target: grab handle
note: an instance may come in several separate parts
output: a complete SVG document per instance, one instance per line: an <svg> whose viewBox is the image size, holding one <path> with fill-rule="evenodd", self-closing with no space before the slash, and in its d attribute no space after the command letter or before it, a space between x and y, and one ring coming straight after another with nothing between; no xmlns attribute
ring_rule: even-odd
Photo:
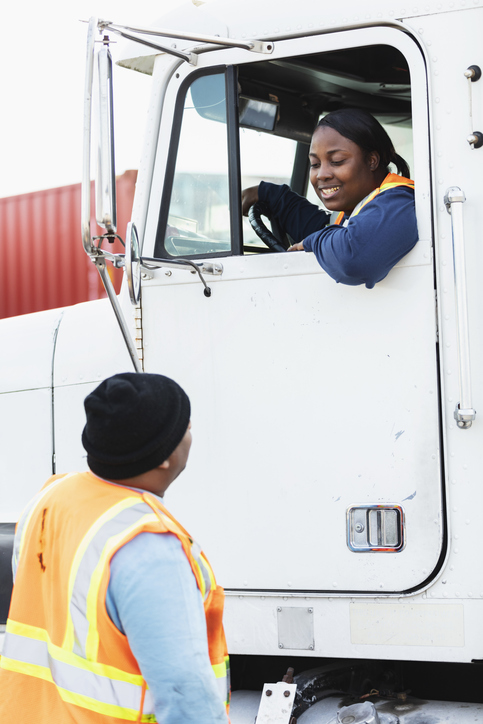
<svg viewBox="0 0 483 724"><path fill-rule="evenodd" d="M476 415L471 403L471 379L469 341L467 300L464 233L463 222L463 204L466 199L464 192L458 187L451 187L446 191L444 202L448 212L451 216L452 240L453 249L457 339L459 374L459 381L460 401L456 406L454 417L461 430L470 428Z"/></svg>

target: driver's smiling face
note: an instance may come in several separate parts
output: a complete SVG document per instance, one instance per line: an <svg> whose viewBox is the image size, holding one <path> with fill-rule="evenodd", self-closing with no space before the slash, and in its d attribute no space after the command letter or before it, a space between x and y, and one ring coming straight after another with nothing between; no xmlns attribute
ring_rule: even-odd
<svg viewBox="0 0 483 724"><path fill-rule="evenodd" d="M379 185L387 173L379 169L379 156L377 152L366 153L357 144L345 137L329 126L322 126L317 128L313 135L309 153L310 163L310 179L317 195L329 211L343 211L350 214L357 204Z"/></svg>

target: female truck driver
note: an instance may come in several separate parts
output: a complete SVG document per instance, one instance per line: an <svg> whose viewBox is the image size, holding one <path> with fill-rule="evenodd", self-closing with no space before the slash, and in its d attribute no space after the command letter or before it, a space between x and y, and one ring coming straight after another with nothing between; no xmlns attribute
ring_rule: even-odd
<svg viewBox="0 0 483 724"><path fill-rule="evenodd" d="M258 201L263 202L295 242L288 251L312 251L323 269L338 282L351 285L365 284L369 289L386 276L392 267L413 248L418 238L414 201L414 183L409 178L409 168L405 161L397 154L387 133L376 119L367 112L356 109L342 109L330 113L320 121L313 135L310 148L310 179L316 193L330 213L325 212L291 190L288 186L262 182L258 186L245 189L242 195L242 209L245 216L252 204ZM390 172L388 166L392 162L400 175ZM333 211L340 213L331 224L330 218Z"/></svg>

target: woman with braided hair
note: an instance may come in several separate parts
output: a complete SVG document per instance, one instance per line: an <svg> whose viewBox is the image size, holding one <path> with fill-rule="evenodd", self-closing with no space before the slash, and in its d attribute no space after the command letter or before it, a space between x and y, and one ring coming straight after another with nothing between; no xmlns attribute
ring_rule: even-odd
<svg viewBox="0 0 483 724"><path fill-rule="evenodd" d="M261 201L295 242L288 251L313 252L322 268L338 282L351 285L365 284L369 289L385 277L393 266L413 248L418 238L414 200L414 183L409 178L409 166L396 152L390 138L382 126L370 113L357 109L342 109L330 113L320 121L313 135L310 148L310 179L316 193L328 211L321 210L286 186L263 182L259 186L245 189L242 198L243 213L247 214L251 204ZM395 164L400 175L390 172L389 163ZM331 222L331 212L339 212L336 218Z"/></svg>

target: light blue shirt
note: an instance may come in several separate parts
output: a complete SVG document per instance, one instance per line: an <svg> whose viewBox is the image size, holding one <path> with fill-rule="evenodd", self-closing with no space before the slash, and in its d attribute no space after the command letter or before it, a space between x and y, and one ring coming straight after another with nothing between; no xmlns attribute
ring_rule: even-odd
<svg viewBox="0 0 483 724"><path fill-rule="evenodd" d="M227 715L218 690L208 653L206 622L201 594L187 558L177 537L168 533L145 533L140 534L119 549L111 560L111 575L106 597L106 605L109 616L118 629L127 636L130 647L153 696L157 721L163 724L227 724Z"/></svg>

